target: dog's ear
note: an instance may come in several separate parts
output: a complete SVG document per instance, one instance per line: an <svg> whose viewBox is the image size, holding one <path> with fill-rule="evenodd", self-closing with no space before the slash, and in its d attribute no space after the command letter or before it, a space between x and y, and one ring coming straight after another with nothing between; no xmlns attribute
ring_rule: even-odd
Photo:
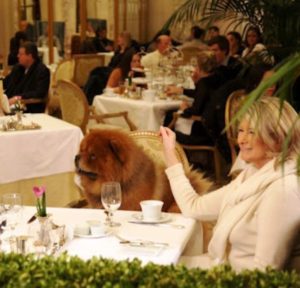
<svg viewBox="0 0 300 288"><path fill-rule="evenodd" d="M121 142L114 139L109 141L109 146L113 154L121 165L123 165L125 162L125 153L123 151L124 149Z"/></svg>

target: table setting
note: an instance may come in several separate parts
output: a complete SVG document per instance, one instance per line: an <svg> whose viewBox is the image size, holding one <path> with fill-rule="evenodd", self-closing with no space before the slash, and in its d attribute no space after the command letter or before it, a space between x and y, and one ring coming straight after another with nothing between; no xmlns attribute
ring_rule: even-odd
<svg viewBox="0 0 300 288"><path fill-rule="evenodd" d="M149 200L141 202L141 211L126 211L118 210L121 200L119 183L108 183L103 190L108 192L101 199L105 209L87 209L55 208L46 206L46 187L34 187L33 191L36 197L36 207L28 206L22 206L20 196L16 193L11 193L10 197L16 200L14 205L8 205L3 195L1 208L0 215L0 243L1 251L25 254L32 253L38 257L46 255L58 256L62 253L66 253L72 256L77 256L85 260L97 256L119 260L139 258L143 263L153 262L159 264L169 264L177 262L195 228L195 220L184 217L180 214L162 212L163 202L155 200ZM18 215L13 222L8 213L14 213L18 211Z"/></svg>

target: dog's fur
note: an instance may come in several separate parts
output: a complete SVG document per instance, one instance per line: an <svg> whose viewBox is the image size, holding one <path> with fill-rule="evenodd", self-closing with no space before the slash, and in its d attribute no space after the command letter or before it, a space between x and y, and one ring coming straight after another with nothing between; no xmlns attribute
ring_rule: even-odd
<svg viewBox="0 0 300 288"><path fill-rule="evenodd" d="M84 189L84 193L90 206L95 207L102 207L101 202L101 186L103 182L114 181L120 182L122 191L122 200L121 209L128 210L140 210L140 201L148 199L159 199L164 202L163 211L174 211L174 207L175 201L172 195L169 183L164 171L165 167L162 167L149 158L140 146L138 146L130 136L122 132L115 130L94 130L84 137L80 146L80 151L76 158L77 173L80 174L81 184ZM207 191L211 183L203 178L201 174L190 170L186 173L196 191L201 193Z"/></svg>

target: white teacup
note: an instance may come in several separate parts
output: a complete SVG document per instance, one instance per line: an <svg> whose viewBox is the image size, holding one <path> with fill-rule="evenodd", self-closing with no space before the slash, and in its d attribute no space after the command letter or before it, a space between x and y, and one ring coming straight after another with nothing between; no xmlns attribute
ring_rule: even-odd
<svg viewBox="0 0 300 288"><path fill-rule="evenodd" d="M155 91L153 90L147 89L149 90L145 90L143 91L143 95L142 95L144 100L147 101L153 102L155 99Z"/></svg>
<svg viewBox="0 0 300 288"><path fill-rule="evenodd" d="M105 234L106 231L104 226L100 225L91 225L90 227L91 235L97 236Z"/></svg>
<svg viewBox="0 0 300 288"><path fill-rule="evenodd" d="M163 204L163 202L158 200L144 200L146 201L141 201L140 204L142 211L143 216L143 220L150 221L156 221L160 219L161 217L161 212Z"/></svg>

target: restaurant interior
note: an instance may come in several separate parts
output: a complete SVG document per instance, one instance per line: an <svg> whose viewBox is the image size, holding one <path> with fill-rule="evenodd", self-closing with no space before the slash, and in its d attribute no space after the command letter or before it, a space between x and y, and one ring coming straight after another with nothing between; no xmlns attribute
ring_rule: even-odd
<svg viewBox="0 0 300 288"><path fill-rule="evenodd" d="M261 0L261 11L250 1L145 0L0 0L0 9L0 139L0 271L20 260L19 267L0 274L0 287L11 287L108 287L300 287L300 205L299 162L300 60L300 5L293 1L285 6L275 1L269 6ZM274 113L270 114L279 129L266 125L268 106ZM294 43L287 31L294 24ZM34 265L41 265L40 274L31 270ZM290 15L290 22L281 22L277 12L283 19Z"/></svg>

